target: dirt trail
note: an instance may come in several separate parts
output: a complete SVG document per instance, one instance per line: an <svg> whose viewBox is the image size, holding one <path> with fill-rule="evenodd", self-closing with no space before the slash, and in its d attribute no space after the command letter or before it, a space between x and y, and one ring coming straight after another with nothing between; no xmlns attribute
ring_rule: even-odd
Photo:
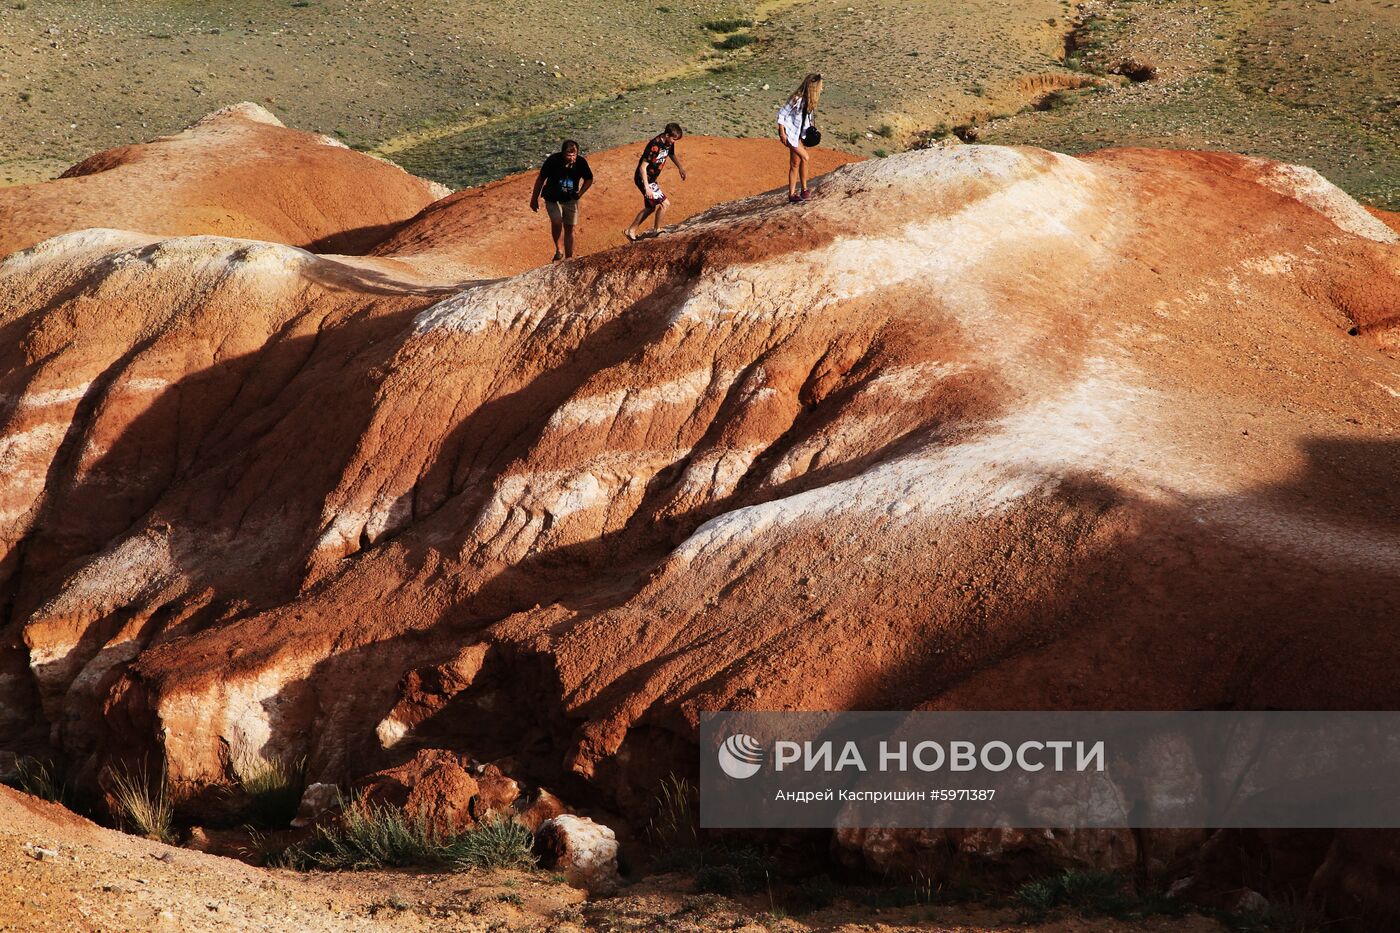
<svg viewBox="0 0 1400 933"><path fill-rule="evenodd" d="M591 899L542 872L513 871L302 873L254 868L234 860L164 845L99 827L61 808L0 786L0 929L33 933L148 933L152 931L256 931L260 933L349 933L353 931L397 931L401 933L485 933L492 930L613 931L617 929L768 932L776 921L784 932L827 931L899 933L936 927L947 933L1011 933L1021 928L1011 911L969 907L884 908L875 919L870 908L839 904L796 919L776 920L758 898L748 902L688 893L690 879L665 875L629 885L617 894ZM1145 933L1213 933L1222 927L1202 917L1136 923L1131 929ZM1109 920L1073 920L1037 926L1045 933L1105 933L1125 927Z"/></svg>
<svg viewBox="0 0 1400 933"><path fill-rule="evenodd" d="M550 262L553 248L543 204L539 213L532 213L528 206L536 172L531 171L460 192L431 205L371 251L375 256L401 261L418 270L449 270L458 277L491 277L515 274ZM673 165L666 169L661 180L670 202L665 222L671 226L717 204L787 187L788 153L778 139L727 139L699 136L684 138L676 147L689 178L683 182ZM622 232L641 208L641 197L632 180L643 143L639 142L586 155L596 182L582 200L576 232L577 256L584 256L625 244ZM827 147L812 149L811 180L857 158Z"/></svg>

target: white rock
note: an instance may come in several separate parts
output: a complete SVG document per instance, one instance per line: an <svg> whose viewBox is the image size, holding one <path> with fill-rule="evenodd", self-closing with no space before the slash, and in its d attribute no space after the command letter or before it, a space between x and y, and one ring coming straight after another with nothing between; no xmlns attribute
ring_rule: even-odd
<svg viewBox="0 0 1400 933"><path fill-rule="evenodd" d="M56 850L37 845L33 843L25 843L23 847L24 852L33 859L40 861L51 861L58 859L58 853ZM614 843L614 852L616 847ZM610 830L607 831L611 834Z"/></svg>
<svg viewBox="0 0 1400 933"><path fill-rule="evenodd" d="M536 850L541 853L543 867L561 871L570 885L589 889L606 887L616 882L618 844L613 830L588 818L564 813L543 822L536 834Z"/></svg>
<svg viewBox="0 0 1400 933"><path fill-rule="evenodd" d="M294 827L302 827L314 823L328 812L340 804L341 797L338 785L325 783L312 783L306 787L301 798L296 816L290 824Z"/></svg>

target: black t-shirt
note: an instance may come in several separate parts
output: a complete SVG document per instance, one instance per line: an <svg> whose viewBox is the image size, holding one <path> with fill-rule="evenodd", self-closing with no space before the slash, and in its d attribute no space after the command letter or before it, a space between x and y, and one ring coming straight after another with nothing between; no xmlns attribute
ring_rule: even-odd
<svg viewBox="0 0 1400 933"><path fill-rule="evenodd" d="M647 180L653 182L657 180L664 165L673 152L674 144L665 138L665 134L661 134L649 141L639 161L645 163Z"/></svg>
<svg viewBox="0 0 1400 933"><path fill-rule="evenodd" d="M546 179L542 193L544 200L552 202L564 202L578 200L582 179L593 180L593 175L587 162L581 155L577 156L571 166L566 164L564 154L556 152L547 157L541 170Z"/></svg>

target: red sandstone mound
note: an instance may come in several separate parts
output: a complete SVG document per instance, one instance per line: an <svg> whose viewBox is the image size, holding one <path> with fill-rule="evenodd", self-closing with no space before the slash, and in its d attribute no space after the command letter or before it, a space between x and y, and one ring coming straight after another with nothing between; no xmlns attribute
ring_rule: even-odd
<svg viewBox="0 0 1400 933"><path fill-rule="evenodd" d="M287 129L270 112L247 102L212 114L178 135L101 153L72 168L56 181L0 189L0 256L59 234L95 227L111 227L158 235L214 234L258 239L328 251L353 251L383 237L388 230L447 193L447 189L406 173L392 164L353 152L329 137Z"/></svg>
<svg viewBox="0 0 1400 933"><path fill-rule="evenodd" d="M1378 622L1400 613L1399 253L1398 236L1310 170L1224 154L1123 150L1077 159L1032 149L963 146L841 167L801 206L776 193L716 207L662 238L447 294L419 278L396 279L393 255L372 268L261 242L84 231L55 239L0 264L0 579L10 619L0 651L0 734L50 745L89 780L114 756L159 758L185 794L230 781L229 747L308 760L308 780L345 782L436 747L490 762L575 802L639 812L666 773L693 770L697 712L714 708L1384 708L1392 705L1400 634ZM1086 861L1132 862L1139 841L1126 833L1097 849L1063 843ZM888 839L846 836L849 858L880 865ZM934 834L900 840L910 858L947 845ZM416 249L463 250L447 225Z"/></svg>
<svg viewBox="0 0 1400 933"><path fill-rule="evenodd" d="M531 171L457 193L430 206L373 250L374 255L407 259L420 268L451 268L456 273L486 277L515 274L550 261L553 250L543 203L537 215L527 208L537 172ZM670 225L720 203L787 186L786 148L776 139L731 139L699 136L685 138L677 147L689 178L683 182L673 167L667 167L661 181L671 203L665 221ZM641 146L640 142L585 155L595 176L595 184L581 201L576 243L577 254L582 256L625 243L622 233L639 211L642 200L632 180ZM854 156L827 148L812 149L812 178L855 160Z"/></svg>

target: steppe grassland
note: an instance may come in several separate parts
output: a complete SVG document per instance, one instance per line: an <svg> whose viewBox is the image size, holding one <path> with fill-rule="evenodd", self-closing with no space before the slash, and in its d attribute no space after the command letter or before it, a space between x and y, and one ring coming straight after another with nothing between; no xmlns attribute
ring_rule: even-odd
<svg viewBox="0 0 1400 933"><path fill-rule="evenodd" d="M714 41L703 22L745 15L748 5L727 0L577 0L564 6L547 0L411 0L238 0L213 4L188 0L0 0L0 180L22 181L48 177L94 151L177 131L213 109L247 99L267 106L289 125L336 135L354 147L370 149L425 125L527 111L646 82L687 69Z"/></svg>
<svg viewBox="0 0 1400 933"><path fill-rule="evenodd" d="M982 126L979 140L994 143L1027 143L1072 152L1122 145L1233 150L1309 165L1366 203L1400 210L1400 4L1392 0L1348 0L1332 3L1309 0L1098 0L1085 4L1086 18L1072 62L1089 70L1104 73L1129 58L1152 63L1159 69L1157 79L1131 85L1123 78L1094 89L1063 93L1044 103L1045 111L1023 113Z"/></svg>
<svg viewBox="0 0 1400 933"><path fill-rule="evenodd" d="M379 151L424 174L455 185L478 182L532 164L566 132L595 149L655 133L657 120L678 119L693 132L768 135L779 100L807 69L829 76L822 125L840 145L862 151L895 150L906 130L959 113L987 110L1001 93L1021 102L1017 78L1058 68L1069 7L1063 0L640 0L580 0L565 7L539 0L502 4L480 0L244 0L216 5L183 0L0 1L0 127L10 145L0 156L0 179L22 181L48 177L92 151L175 131L212 109L247 98L265 104L290 125L334 134L356 148Z"/></svg>
<svg viewBox="0 0 1400 933"><path fill-rule="evenodd" d="M1311 165L1367 203L1400 209L1400 3L1395 0L1086 0L624 0L580 0L566 8L536 0L507 4L470 0L244 0L216 5L185 0L0 0L0 183L49 178L92 151L177 130L215 107L247 98L265 104L291 125L318 130L458 187L532 166L566 134L595 149L644 138L673 118L699 133L770 135L774 108L807 69L821 70L829 78L820 121L830 144L869 155L893 152L976 121L981 142L1034 144L1074 152L1114 145L1231 149ZM1158 77L1136 84L1110 72L1130 58L1152 62ZM1070 56L1064 36L1082 19Z"/></svg>
<svg viewBox="0 0 1400 933"><path fill-rule="evenodd" d="M820 71L827 81L819 121L830 145L865 154L899 150L916 129L1022 106L1035 95L1026 86L1039 76L1075 77L1061 63L1070 7L1057 0L809 0L754 14L755 24L738 31L756 40L733 50L711 48L699 57L692 72L595 99L573 102L551 110L496 120L392 154L411 170L458 185L474 183L528 167L562 135L576 135L593 149L648 137L673 118L692 132L741 136L769 136L775 134L774 111L808 70Z"/></svg>

